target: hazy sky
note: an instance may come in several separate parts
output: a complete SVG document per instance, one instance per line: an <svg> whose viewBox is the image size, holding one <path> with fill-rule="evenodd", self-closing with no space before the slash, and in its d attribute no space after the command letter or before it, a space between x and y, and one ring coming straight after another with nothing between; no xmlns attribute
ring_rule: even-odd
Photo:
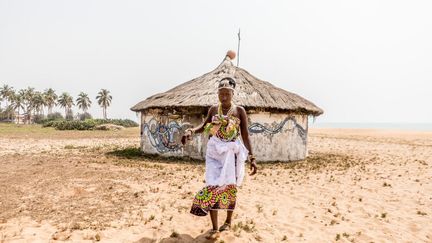
<svg viewBox="0 0 432 243"><path fill-rule="evenodd" d="M40 90L51 87L59 93L66 91L75 97L83 90L93 98L93 106L90 111L96 118L103 115L94 98L101 87L110 90L113 96L112 106L108 110L108 117L136 119L135 113L130 111L130 107L154 93L163 92L175 86L214 69L221 61L228 49L237 49L237 32L240 27L242 35L240 65L255 76L310 100L325 110L325 114L316 120L320 122L432 122L432 1L363 0L359 1L286 1L185 1L119 1L63 0L41 1L0 0L0 85L7 84L19 89L30 86Z"/></svg>

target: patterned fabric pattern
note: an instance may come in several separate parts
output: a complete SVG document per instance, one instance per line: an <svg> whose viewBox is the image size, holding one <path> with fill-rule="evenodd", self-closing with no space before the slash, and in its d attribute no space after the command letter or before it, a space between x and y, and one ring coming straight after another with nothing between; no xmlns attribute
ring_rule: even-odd
<svg viewBox="0 0 432 243"><path fill-rule="evenodd" d="M234 210L236 202L237 187L233 184L222 186L207 186L201 189L195 196L191 209L190 213L199 216L206 216L210 210L216 210L221 209L230 210Z"/></svg>
<svg viewBox="0 0 432 243"><path fill-rule="evenodd" d="M210 133L212 135L217 137L223 141L227 142L231 141L235 141L238 138L240 129L240 119L232 115L230 116L217 114L212 117L212 122L207 124L206 124L204 132L206 133Z"/></svg>

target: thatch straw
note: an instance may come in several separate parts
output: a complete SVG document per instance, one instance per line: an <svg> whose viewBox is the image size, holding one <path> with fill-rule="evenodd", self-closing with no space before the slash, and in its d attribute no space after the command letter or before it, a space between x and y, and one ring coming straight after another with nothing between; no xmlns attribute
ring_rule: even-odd
<svg viewBox="0 0 432 243"><path fill-rule="evenodd" d="M169 109L174 108L199 107L209 107L218 103L217 86L220 79L227 76L234 76L237 82L233 103L243 106L247 110L253 110L255 109L282 112L299 112L311 115L317 116L323 113L323 110L318 107L311 102L295 94L276 87L270 83L259 79L253 76L243 69L233 65L228 55L221 64L214 70L197 78L184 83L166 92L154 95L140 102L131 108L132 111L140 111L155 108Z"/></svg>

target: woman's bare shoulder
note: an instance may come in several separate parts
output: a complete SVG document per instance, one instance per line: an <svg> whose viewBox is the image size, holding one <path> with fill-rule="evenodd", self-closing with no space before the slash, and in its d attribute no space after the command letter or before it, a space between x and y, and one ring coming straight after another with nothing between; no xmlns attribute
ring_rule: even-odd
<svg viewBox="0 0 432 243"><path fill-rule="evenodd" d="M237 108L237 112L240 114L246 114L246 111L244 107L242 106L237 105L236 108Z"/></svg>
<svg viewBox="0 0 432 243"><path fill-rule="evenodd" d="M218 105L212 105L209 109L209 111L217 111L218 107Z"/></svg>
<svg viewBox="0 0 432 243"><path fill-rule="evenodd" d="M217 113L218 107L218 105L213 105L209 107L208 112L209 115L213 115Z"/></svg>

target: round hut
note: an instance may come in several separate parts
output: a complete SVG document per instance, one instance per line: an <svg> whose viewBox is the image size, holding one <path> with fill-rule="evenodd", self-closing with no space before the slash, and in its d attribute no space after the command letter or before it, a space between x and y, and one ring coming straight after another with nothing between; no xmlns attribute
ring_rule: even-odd
<svg viewBox="0 0 432 243"><path fill-rule="evenodd" d="M295 94L274 86L268 82L258 79L245 70L232 64L233 55L230 51L219 66L212 71L162 93L156 94L140 102L130 109L141 114L141 148L144 153L153 154L159 154L165 156L186 156L204 160L206 145L208 138L203 134L196 135L191 142L183 147L180 141L182 134L187 128L199 125L205 118L209 107L218 103L217 89L218 81L222 78L228 76L234 77L237 83L233 101L237 105L241 105L246 109L249 119L249 129L253 150L258 161L291 161L304 159L307 155L308 116L318 116L324 112L311 102Z"/></svg>

